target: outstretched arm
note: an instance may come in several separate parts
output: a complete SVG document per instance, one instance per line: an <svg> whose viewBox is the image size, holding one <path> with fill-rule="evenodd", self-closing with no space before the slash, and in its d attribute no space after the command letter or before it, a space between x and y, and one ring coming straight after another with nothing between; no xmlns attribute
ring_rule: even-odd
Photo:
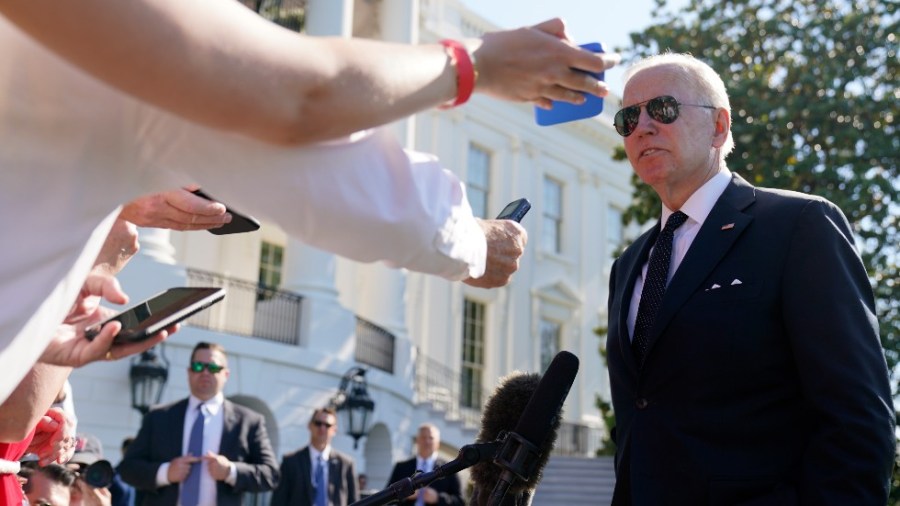
<svg viewBox="0 0 900 506"><path fill-rule="evenodd" d="M389 122L446 102L456 95L456 73L441 45L406 45L359 39L303 36L274 25L237 3L214 0L139 0L124 2L105 0L82 0L75 2L32 0L0 3L0 13L45 46L88 73L136 97L188 119L212 127L242 133L267 142L296 145L333 138ZM479 75L475 90L504 99L547 104L550 99L581 101L580 92L606 95L607 85L572 69L599 72L619 62L616 54L595 54L579 49L566 39L563 21L556 18L533 27L487 34L482 39L465 41L473 50Z"/></svg>

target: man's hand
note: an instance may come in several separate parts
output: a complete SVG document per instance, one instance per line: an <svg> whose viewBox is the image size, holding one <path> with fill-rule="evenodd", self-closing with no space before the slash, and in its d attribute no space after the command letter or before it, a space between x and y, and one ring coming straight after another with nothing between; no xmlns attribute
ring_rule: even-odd
<svg viewBox="0 0 900 506"><path fill-rule="evenodd" d="M514 30L486 33L473 53L478 70L477 90L496 97L516 101L528 101L546 109L550 107L553 99L579 104L584 102L583 92L602 97L608 94L609 86L584 72L596 73L611 68L619 62L620 56L614 53L596 54L577 47L566 35L564 22L560 19L552 19L531 27Z"/></svg>
<svg viewBox="0 0 900 506"><path fill-rule="evenodd" d="M146 196L134 200L124 206L118 217L142 227L163 228L183 231L196 230L205 230L219 227L231 221L232 215L226 212L225 204L208 200L191 193L200 187L197 186L186 187Z"/></svg>
<svg viewBox="0 0 900 506"><path fill-rule="evenodd" d="M119 217L114 223L99 253L94 265L94 269L101 269L112 275L117 274L139 250L139 244L137 228L134 224Z"/></svg>
<svg viewBox="0 0 900 506"><path fill-rule="evenodd" d="M44 351L39 360L44 363L63 366L78 367L101 359L113 360L145 351L163 340L169 335L178 330L178 325L174 325L146 340L139 342L113 345L113 340L121 328L121 323L114 321L103 326L97 336L92 340L85 339L85 329L114 315L116 311L98 306L101 297L115 303L127 303L127 297L122 291L114 277L96 269L88 277L76 302L64 323L58 326L55 336Z"/></svg>
<svg viewBox="0 0 900 506"><path fill-rule="evenodd" d="M208 452L203 458L207 463L209 473L212 478L217 481L224 481L230 475L231 462L228 458L222 455L215 454L211 452Z"/></svg>
<svg viewBox="0 0 900 506"><path fill-rule="evenodd" d="M508 284L513 274L518 270L520 258L524 252L527 241L527 232L520 224L511 220L502 219L498 220L479 220L487 240L487 254L485 274L478 278L470 278L463 281L468 285L481 288L494 288Z"/></svg>
<svg viewBox="0 0 900 506"><path fill-rule="evenodd" d="M60 408L50 408L47 412L38 422L34 436L26 452L37 454L39 458L39 464L43 466L52 463L64 464L70 460L74 454L76 443L73 423Z"/></svg>
<svg viewBox="0 0 900 506"><path fill-rule="evenodd" d="M189 474L193 465L199 465L202 460L201 457L189 455L177 457L169 461L169 466L167 472L167 478L170 483L179 483L185 480Z"/></svg>

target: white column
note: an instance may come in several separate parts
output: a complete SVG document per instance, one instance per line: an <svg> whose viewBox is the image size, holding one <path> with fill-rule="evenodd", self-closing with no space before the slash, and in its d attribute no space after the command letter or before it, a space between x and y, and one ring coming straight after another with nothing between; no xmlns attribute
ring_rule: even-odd
<svg viewBox="0 0 900 506"><path fill-rule="evenodd" d="M336 356L343 360L352 360L354 349L350 342L355 332L355 316L338 302L338 292L335 286L335 267L336 259L333 254L307 245L295 239L289 239L285 252L284 269L282 283L283 289L303 295L300 336L301 345L325 355Z"/></svg>
<svg viewBox="0 0 900 506"><path fill-rule="evenodd" d="M362 264L358 266L358 283L361 293L355 298L358 312L361 316L386 329L395 336L395 373L401 375L413 372L410 366L412 344L409 338L406 322L406 304L407 276L406 271L387 267L380 264ZM417 0L381 0L379 18L380 24L380 32L384 40L401 43L417 43L419 36L418 24L419 12ZM415 147L415 119L411 117L393 123L389 127L407 148Z"/></svg>
<svg viewBox="0 0 900 506"><path fill-rule="evenodd" d="M140 250L116 277L129 297L131 302L136 303L166 289L187 284L186 270L183 266L176 263L175 254L176 250L170 241L170 231L166 229L150 228L138 228Z"/></svg>
<svg viewBox="0 0 900 506"><path fill-rule="evenodd" d="M353 6L353 0L308 0L306 13L305 30L308 35L323 36L349 36L352 32Z"/></svg>
<svg viewBox="0 0 900 506"><path fill-rule="evenodd" d="M415 44L419 43L419 0L382 0L381 11L379 18L382 37L385 41L401 43ZM414 115L405 119L394 122L390 127L404 146L412 149L415 145L415 132L416 124Z"/></svg>

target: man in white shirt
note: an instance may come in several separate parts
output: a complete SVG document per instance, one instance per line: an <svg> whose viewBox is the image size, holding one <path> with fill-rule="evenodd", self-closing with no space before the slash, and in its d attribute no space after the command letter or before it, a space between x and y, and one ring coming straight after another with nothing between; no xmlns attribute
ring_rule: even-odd
<svg viewBox="0 0 900 506"><path fill-rule="evenodd" d="M267 435L264 417L254 411L226 400L222 392L230 374L224 349L217 344L201 342L194 347L188 372L191 394L189 398L151 410L145 417L136 438L128 448L119 469L123 479L142 492L143 505L198 506L239 505L244 492L263 492L275 488L279 478L276 459Z"/></svg>
<svg viewBox="0 0 900 506"><path fill-rule="evenodd" d="M425 473L433 471L437 467L443 465L447 462L438 456L437 452L440 446L440 430L432 423L423 423L419 428L415 441L417 452L416 457L397 463L394 467L388 485L400 480L412 476L417 470ZM427 486L420 489L414 494L398 503L402 506L420 506L425 504L442 506L459 505L465 504L461 495L461 484L458 476L454 474L431 483Z"/></svg>
<svg viewBox="0 0 900 506"><path fill-rule="evenodd" d="M281 466L282 481L272 495L271 506L346 506L359 500L358 480L353 459L331 447L331 442L337 431L337 413L331 408L321 408L314 411L308 425L310 433L309 445L295 452L284 456Z"/></svg>

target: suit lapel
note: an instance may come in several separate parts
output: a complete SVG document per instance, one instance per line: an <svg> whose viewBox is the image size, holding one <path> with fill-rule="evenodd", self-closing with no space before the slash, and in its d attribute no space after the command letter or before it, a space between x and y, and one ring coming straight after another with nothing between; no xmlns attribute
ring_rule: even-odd
<svg viewBox="0 0 900 506"><path fill-rule="evenodd" d="M182 456L183 452L185 419L188 405L188 399L184 399L175 406L171 412L172 418L169 424L173 431L174 437L169 437L165 438L171 445L169 453L174 456Z"/></svg>
<svg viewBox="0 0 900 506"><path fill-rule="evenodd" d="M707 277L730 249L753 219L751 215L743 213L744 209L755 201L755 189L738 175L734 175L731 182L714 206L694 240L667 288L648 341L647 355L650 354L654 345L672 318Z"/></svg>
<svg viewBox="0 0 900 506"><path fill-rule="evenodd" d="M308 502L306 504L314 504L315 498L314 482L312 480L312 474L310 450L308 446L298 453L295 457L298 461L298 472L299 476L289 478L283 477L281 479L295 479L300 480L299 483L309 483L309 486L305 487Z"/></svg>
<svg viewBox="0 0 900 506"><path fill-rule="evenodd" d="M219 454L227 457L232 460L238 455L237 449L233 446L239 443L239 434L232 434L237 430L238 424L237 415L232 403L226 399L223 404L222 408L223 412L223 427L219 450Z"/></svg>
<svg viewBox="0 0 900 506"><path fill-rule="evenodd" d="M336 491L340 489L341 485L342 477L341 461L332 449L328 462L328 486L327 497L329 498L330 502L337 503L337 499L334 495Z"/></svg>

